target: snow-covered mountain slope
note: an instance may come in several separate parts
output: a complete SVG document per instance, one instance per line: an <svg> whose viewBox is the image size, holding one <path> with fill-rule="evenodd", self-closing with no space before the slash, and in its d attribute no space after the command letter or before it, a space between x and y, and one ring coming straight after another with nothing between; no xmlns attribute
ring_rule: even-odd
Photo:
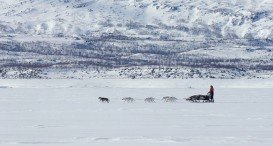
<svg viewBox="0 0 273 146"><path fill-rule="evenodd" d="M229 38L256 38L260 39L273 38L273 0L194 0L196 1L188 0L0 0L0 30L1 34L29 34L34 35L38 34L45 35L71 36L84 35L100 35L104 33L115 33L129 35L147 36L178 37L195 37L197 36Z"/></svg>
<svg viewBox="0 0 273 146"><path fill-rule="evenodd" d="M0 0L0 78L85 78L94 77L157 78L236 78L241 77L252 78L273 76L273 0L231 0L227 1L217 0L96 0Z"/></svg>

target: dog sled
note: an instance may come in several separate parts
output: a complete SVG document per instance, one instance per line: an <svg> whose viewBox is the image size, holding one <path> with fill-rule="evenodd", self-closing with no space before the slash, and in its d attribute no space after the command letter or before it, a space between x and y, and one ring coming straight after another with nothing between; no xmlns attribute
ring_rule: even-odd
<svg viewBox="0 0 273 146"><path fill-rule="evenodd" d="M214 100L209 92L207 95L194 95L184 99L187 101L194 102L214 102Z"/></svg>

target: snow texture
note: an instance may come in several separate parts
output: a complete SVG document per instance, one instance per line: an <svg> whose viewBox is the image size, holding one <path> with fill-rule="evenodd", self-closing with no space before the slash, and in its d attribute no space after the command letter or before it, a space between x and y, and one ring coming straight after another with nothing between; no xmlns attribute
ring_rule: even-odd
<svg viewBox="0 0 273 146"><path fill-rule="evenodd" d="M88 146L92 145L101 146L178 146L184 145L199 146L221 146L225 145L230 146L271 146L273 142L273 127L272 123L273 107L273 84L272 79L230 80L201 79L173 80L167 79L145 80L111 79L91 79L87 80L1 80L0 87L0 145L7 146L11 145L20 146L35 146L39 145L50 146L62 145L67 146ZM215 103L194 103L186 102L183 98L196 94L206 94L211 83L215 88ZM165 96L173 96L179 99L174 103L167 103L160 100ZM103 96L110 98L110 103L100 103L97 98ZM121 101L123 97L131 97L135 99L135 103L129 103ZM148 97L155 97L155 103L147 103L143 100Z"/></svg>

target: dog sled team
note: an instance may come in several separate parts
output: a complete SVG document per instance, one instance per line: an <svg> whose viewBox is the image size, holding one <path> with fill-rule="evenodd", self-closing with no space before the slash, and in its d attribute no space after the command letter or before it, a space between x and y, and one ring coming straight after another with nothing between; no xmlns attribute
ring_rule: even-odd
<svg viewBox="0 0 273 146"><path fill-rule="evenodd" d="M207 92L207 95L194 95L184 99L187 101L194 102L214 102L214 88L211 84L208 94ZM175 97L170 96L166 96L162 98L162 101L167 102L176 102L178 99ZM132 103L136 100L134 98L130 97L125 97L121 99L125 102ZM144 99L144 102L149 103L155 103L155 98L153 97L149 97ZM110 101L110 99L105 97L100 97L98 98L100 102L104 102L109 103Z"/></svg>
<svg viewBox="0 0 273 146"><path fill-rule="evenodd" d="M211 84L209 92L208 91L207 95L194 95L190 97L184 99L188 100L186 101L197 102L201 102L199 101L208 102L214 102L214 88Z"/></svg>

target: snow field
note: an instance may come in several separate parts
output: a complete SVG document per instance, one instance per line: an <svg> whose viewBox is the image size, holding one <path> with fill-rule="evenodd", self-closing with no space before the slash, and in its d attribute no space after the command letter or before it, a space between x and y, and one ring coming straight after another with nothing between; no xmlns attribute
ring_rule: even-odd
<svg viewBox="0 0 273 146"><path fill-rule="evenodd" d="M271 80L203 80L199 79L193 80L113 80L109 79L99 80L93 79L91 80L1 80L0 87L0 145L6 146L9 145L41 145L60 146L67 145L88 146L92 145L97 146L179 146L183 145L200 146L249 146L270 146L273 142L273 111L272 84ZM194 94L206 93L210 84L214 85L216 90L215 97L215 103L189 103L182 99ZM177 103L165 103L160 100L164 96L173 96L179 99ZM97 98L100 96L110 97L110 103L100 103ZM120 100L124 97L133 97L136 101L133 103L127 103ZM156 97L156 103L144 103L145 97Z"/></svg>

